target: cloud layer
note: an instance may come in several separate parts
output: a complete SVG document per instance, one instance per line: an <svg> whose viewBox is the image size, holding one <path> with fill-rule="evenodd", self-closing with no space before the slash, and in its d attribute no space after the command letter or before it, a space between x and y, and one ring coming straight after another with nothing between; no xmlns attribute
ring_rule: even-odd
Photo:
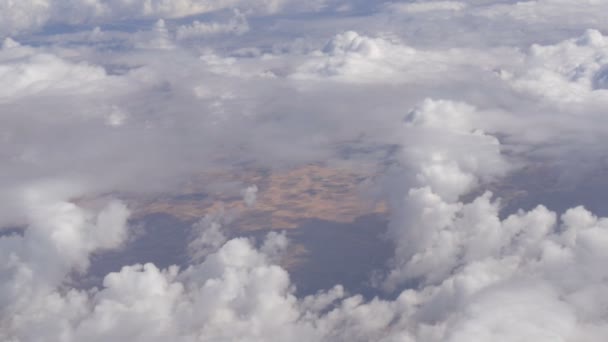
<svg viewBox="0 0 608 342"><path fill-rule="evenodd" d="M604 2L559 0L458 2L454 1L408 2L318 1L305 5L290 1L0 1L0 164L0 340L7 341L226 341L603 341L608 331L607 306L608 219L580 205L567 191L580 186L603 189L608 152L604 148L608 83L608 42ZM187 266L162 268L151 263L122 265L121 269L104 275L99 288L79 287L78 278L87 272L92 260L139 237L130 217L135 199L168 197L205 175L237 174L255 170L287 169L312 163L367 172L361 196L389 203L388 230L377 229L393 246L392 258L368 278L377 291L375 299L352 292L353 284L342 283L301 298L284 262L293 247L281 231L247 238L233 225L235 213L220 209L192 223ZM230 184L207 175L203 189L210 194L228 187L250 209L265 191L263 184ZM566 192L565 211L543 204L543 196ZM537 202L518 211L519 204L531 199Z"/></svg>
<svg viewBox="0 0 608 342"><path fill-rule="evenodd" d="M114 20L149 18L167 18L184 17L232 8L239 8L247 12L258 13L272 13L278 11L285 3L281 0L265 0L247 1L231 0L219 1L197 0L179 0L175 1L161 0L148 1L144 0L131 1L125 0L96 0L90 1L48 0L29 0L20 2L6 1L0 2L0 20L0 34L15 34L20 32L39 29L47 24L80 24L97 23Z"/></svg>

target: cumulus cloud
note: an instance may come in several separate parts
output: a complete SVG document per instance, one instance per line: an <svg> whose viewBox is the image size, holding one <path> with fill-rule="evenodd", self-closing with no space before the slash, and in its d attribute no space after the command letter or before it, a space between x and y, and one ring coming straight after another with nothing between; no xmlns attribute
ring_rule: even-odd
<svg viewBox="0 0 608 342"><path fill-rule="evenodd" d="M605 244L608 220L597 217L581 207L570 209L558 220L556 214L541 206L529 212L520 212L501 221L497 215L497 204L486 194L470 202L457 205L461 214L446 218L443 237L418 238L421 252L410 259L416 266L407 270L407 275L423 277L419 285L403 290L395 300L365 300L359 296L348 296L341 286L301 299L297 298L287 272L276 264L273 256L286 248L283 234L270 233L259 250L249 239L237 238L225 242L202 262L180 271L176 266L162 271L152 264L126 266L106 276L101 289L92 291L74 290L64 293L59 287L69 268L78 267L92 249L113 247L121 241L120 234L101 238L109 230L124 232L125 209L119 204L111 204L98 215L94 229L104 229L103 234L80 242L67 237L86 233L88 229L77 216L82 214L77 207L62 205L51 207L67 225L56 229L71 229L61 234L52 229L33 234L35 223L28 227L23 237L6 237L1 240L6 246L19 245L21 249L3 248L3 255L12 255L9 269L3 269L2 276L8 279L5 286L20 284L11 290L11 305L4 306L2 337L7 340L31 340L42 334L50 340L74 341L88 339L103 341L128 338L136 341L175 340L265 340L278 337L286 341L407 340L452 341L493 339L504 340L536 338L543 340L600 340L608 327L602 320L605 310L601 300L605 291L603 269L606 259ZM68 262L49 277L40 278L42 272L25 272L26 267L46 266L50 260ZM29 254L41 251L26 248L31 244L49 252L40 260ZM89 250L80 252L79 247L83 241L90 241ZM429 203L421 210L431 213ZM79 252L77 260L69 255ZM20 320L11 319L18 312Z"/></svg>
<svg viewBox="0 0 608 342"><path fill-rule="evenodd" d="M56 55L36 52L31 48L22 46L7 37L0 52L0 72L2 91L0 95L0 101L6 102L41 93L60 93L71 92L76 94L90 92L92 84L99 83L108 77L102 68L84 63L73 63Z"/></svg>
<svg viewBox="0 0 608 342"><path fill-rule="evenodd" d="M76 92L82 91L86 91L86 89L81 88L82 84L91 81L99 80L105 76L103 70L96 68L90 68L85 65L71 65L52 55L38 55L23 63L3 66L0 70L5 85L12 85L3 87L4 91L0 95L4 99L9 98L13 99L18 96L24 96L34 93L43 92L54 88L61 91L72 90Z"/></svg>
<svg viewBox="0 0 608 342"><path fill-rule="evenodd" d="M594 254L595 249L584 242L591 227L597 227L596 233L603 235L607 232L601 228L603 219L599 219L582 207L570 209L558 219L558 215L542 206L527 212L520 211L504 219L499 218L500 202L487 192L469 202L458 201L457 196L465 194L472 189L464 187L452 192L443 190L451 188L449 183L435 183L430 179L420 187L413 187L393 206L398 206L397 215L392 219L389 233L396 246L392 269L385 280L387 289L403 288L406 284L416 284L401 293L400 298L407 298L414 307L412 315L419 329L419 340L481 341L489 339L508 340L533 338L543 340L601 339L597 333L607 328L600 316L588 316L579 304L566 298L584 297L596 287L592 279L582 280L581 274L567 274L563 269L583 261L575 259L583 256L576 250L593 254L592 259L603 260L603 253ZM448 169L440 173L445 177L463 178L462 170ZM450 127L450 109L438 106L449 123L440 127ZM426 122L432 124L432 120L415 119L423 114L410 114L411 121ZM482 148L468 148L469 157L475 158L475 153L482 153ZM467 172L472 177L488 172L481 168ZM493 153L500 163L500 152L497 147ZM598 328L593 332L587 330L590 325ZM457 157L448 158L458 165ZM579 283L570 288L572 279ZM463 133L460 127L456 126L455 132ZM451 141L444 147L453 146ZM459 184L468 184L460 179ZM542 315L549 310L551 315Z"/></svg>
<svg viewBox="0 0 608 342"><path fill-rule="evenodd" d="M387 286L391 288L408 279L415 279L422 276L431 278L444 279L453 268L442 269L436 262L443 259L457 262L458 257L461 253L458 249L457 236L452 233L450 227L457 217L463 217L466 223L465 213L467 209L458 199L495 177L499 177L507 171L507 165L501 154L500 145L497 139L473 128L474 108L464 103L452 103L448 101L435 101L428 99L406 116L406 141L403 148L404 164L408 166L404 175L409 188L404 196L397 197L394 212L395 216L390 225L389 233L396 243L395 266L387 281ZM480 204L489 200L489 194L479 198ZM492 220L481 224L492 225ZM493 207L488 203L484 203L485 207ZM431 250L425 250L428 246Z"/></svg>
<svg viewBox="0 0 608 342"><path fill-rule="evenodd" d="M448 199L455 199L477 187L481 180L487 180L502 175L507 171L508 167L501 155L499 141L494 137L486 134L481 130L475 128L473 124L475 117L478 117L474 108L465 103L455 103L448 101L426 99L422 104L407 114L405 121L407 132L404 146L406 165L413 165L417 181L424 186L430 186L431 190Z"/></svg>
<svg viewBox="0 0 608 342"><path fill-rule="evenodd" d="M347 81L365 81L367 77L373 80L388 79L389 75L397 71L393 62L403 63L412 58L416 51L407 47L398 45L380 38L364 37L353 31L347 31L332 38L321 51L317 52L318 58L303 65L300 70L294 77L299 78L306 78L318 76L327 77L348 77Z"/></svg>
<svg viewBox="0 0 608 342"><path fill-rule="evenodd" d="M522 68L513 72L504 71L501 75L506 81L511 83L514 88L525 93L530 93L547 98L553 102L578 102L595 99L600 101L605 98L605 91L606 67L608 63L608 39L596 30L587 30L582 36L552 45L533 45L530 49Z"/></svg>
<svg viewBox="0 0 608 342"><path fill-rule="evenodd" d="M4 1L0 2L0 12L2 15L0 18L0 34L4 35L9 34L14 34L22 30L26 30L35 27L40 27L46 23L50 16L50 3L46 1L33 1L19 1L21 2Z"/></svg>
<svg viewBox="0 0 608 342"><path fill-rule="evenodd" d="M0 52L0 187L0 341L207 341L602 341L608 332L607 307L608 218L601 202L592 200L593 212L568 193L567 210L560 211L538 198L567 190L552 173L594 175L574 181L602 189L607 154L604 145L608 59L604 2L559 0L458 2L454 1L407 2L317 1L305 5L289 1L163 1L0 1L0 34L4 38ZM222 209L188 222L187 265L164 267L149 263L124 264L102 277L97 289L78 285L78 278L105 252L122 248L131 236L129 200L179 200L171 195L202 178L201 191L212 198L216 189L231 186L238 205L265 214L256 197L266 189L265 178L250 175L312 163L372 170L364 183L389 204L388 229L383 235L394 247L391 260L369 278L379 288L374 296L352 293L353 284L342 283L302 298L285 262L293 248L285 232L240 232L233 211ZM519 196L534 204L517 211ZM227 186L225 176L248 179Z"/></svg>
<svg viewBox="0 0 608 342"><path fill-rule="evenodd" d="M207 256L217 251L228 239L223 231L222 226L230 222L229 216L227 218L222 210L221 212L214 214L209 214L193 225L193 239L188 245L188 250L192 259L195 260L202 260Z"/></svg>
<svg viewBox="0 0 608 342"><path fill-rule="evenodd" d="M314 51L310 54L309 59L300 65L292 77L301 80L332 80L351 83L389 83L399 84L408 83L412 84L432 81L437 82L451 82L456 79L468 77L471 69L481 67L490 69L496 69L519 55L514 51L508 51L504 49L489 49L482 51L465 48L443 49L437 50L430 48L416 48L391 35L374 37L361 34L354 31L347 31L336 35L329 40L322 49Z"/></svg>
<svg viewBox="0 0 608 342"><path fill-rule="evenodd" d="M126 222L130 212L123 203L115 201L109 203L98 212L86 210L57 196L52 187L45 186L28 190L24 195L24 200L28 209L28 225L22 235L13 234L0 238L2 249L0 256L2 267L0 273L2 284L0 295L3 309L0 315L0 334L3 340L33 340L50 333L53 339L58 340L69 321L81 313L84 296L77 291L71 290L61 293L57 291L68 281L71 272L84 272L89 264L89 258L92 253L102 250L120 247L127 235Z"/></svg>
<svg viewBox="0 0 608 342"><path fill-rule="evenodd" d="M284 234L270 233L259 247L251 240L244 238L227 239L217 218L209 216L197 224L196 237L188 248L203 257L182 271L175 266L162 271L152 264L126 266L106 276L101 289L61 291L71 272L85 270L91 253L100 249L118 247L125 238L125 222L128 212L122 203L112 202L96 216L71 203L54 200L68 193L33 189L23 195L31 215L24 235L3 237L4 282L3 338L9 340L31 340L42 334L51 340L91 340L130 339L137 341L173 340L267 340L278 336L284 341L409 340L439 341L536 339L545 340L599 340L608 327L604 321L604 305L596 300L605 292L603 270L608 219L597 217L582 207L570 209L560 216L542 206L527 212L521 211L503 219L499 216L500 202L488 192L470 201L461 201L460 196L503 171L499 145L495 139L475 129L471 119L476 109L468 105L437 100L426 100L406 116L403 133L409 140L418 131L435 130L446 138L429 144L418 138L418 147L407 141L403 146L405 160L422 168L405 169L404 177L413 172L415 181L394 212L390 233L395 244L395 257L384 285L399 295L393 300L374 299L368 302L358 295L349 296L341 286L303 298L297 298L288 273L277 264L288 245ZM447 161L454 165L431 177L417 177L431 164L443 165ZM428 149L422 156L444 153L444 157L418 160L409 149ZM474 146L466 148L471 154L462 160L456 140L465 143L474 138ZM450 180L463 178L476 180L455 188Z"/></svg>
<svg viewBox="0 0 608 342"><path fill-rule="evenodd" d="M249 31L249 25L245 16L238 11L235 11L234 16L225 23L219 22L214 22L208 23L195 20L189 25L183 25L178 27L176 31L176 38L180 40L202 38L208 36L231 33L239 35Z"/></svg>

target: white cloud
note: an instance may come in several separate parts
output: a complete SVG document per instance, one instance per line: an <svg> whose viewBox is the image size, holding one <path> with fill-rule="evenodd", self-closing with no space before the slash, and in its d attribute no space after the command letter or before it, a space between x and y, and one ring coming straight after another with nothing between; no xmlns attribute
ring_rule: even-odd
<svg viewBox="0 0 608 342"><path fill-rule="evenodd" d="M204 260L208 255L216 252L228 239L225 235L222 229L222 226L229 222L225 222L224 212L223 211L217 214L209 214L193 225L193 234L195 235L188 245L188 251L192 259L197 261Z"/></svg>
<svg viewBox="0 0 608 342"><path fill-rule="evenodd" d="M66 323L87 309L81 306L86 299L82 294L74 290L65 291L62 295L58 292L72 271L84 272L88 266L91 253L102 250L120 247L126 237L126 221L130 213L125 205L119 202L111 202L97 213L86 210L56 197L51 187L43 187L29 190L24 198L28 209L28 226L22 236L15 235L0 237L2 248L0 253L2 286L0 288L0 300L2 304L0 337L4 340L32 340L50 334L56 341L67 327Z"/></svg>
<svg viewBox="0 0 608 342"><path fill-rule="evenodd" d="M13 46L6 47L0 52L3 63L0 67L0 88L0 102L6 102L40 93L71 92L76 94L90 92L94 84L98 84L108 78L105 71L101 68L83 63L72 63L50 54L29 54L26 47Z"/></svg>
<svg viewBox="0 0 608 342"><path fill-rule="evenodd" d="M535 45L530 48L523 66L518 71L502 73L502 77L516 89L525 93L530 93L544 97L553 102L580 102L588 100L600 100L605 97L605 71L608 64L608 40L598 30L587 30L582 36L564 41L554 45Z"/></svg>
<svg viewBox="0 0 608 342"><path fill-rule="evenodd" d="M389 3L388 8L395 11L406 13L420 13L432 11L458 11L462 10L467 7L466 3L455 1L423 1L425 2L420 2L400 3L402 2Z"/></svg>
<svg viewBox="0 0 608 342"><path fill-rule="evenodd" d="M142 37L140 39L143 41L136 45L142 48L156 49L163 50L170 50L174 48L174 45L170 36L169 32L163 19L159 19L155 24L152 30L148 32L141 32Z"/></svg>
<svg viewBox="0 0 608 342"><path fill-rule="evenodd" d="M176 340L193 341L201 339L262 341L278 337L285 341L373 340L480 341L488 339L507 340L537 338L541 340L600 340L607 327L601 322L604 312L601 298L606 288L602 286L607 220L595 218L582 208L573 209L562 217L563 228L556 224L555 215L543 208L526 213L519 213L500 222L493 207L484 196L462 207L463 216L452 221L446 231L460 236L453 245L461 249L456 258L442 259L441 247L429 256L436 264L428 268L435 274L449 264L448 271L434 282L432 273L424 272L431 283L404 291L393 301L378 300L365 301L359 296L345 297L342 286L300 300L295 297L287 272L274 264L267 253L267 246L258 251L248 239L239 238L228 241L203 262L180 272L175 266L162 271L152 264L127 266L119 272L107 274L101 290L61 292L52 288L60 283L43 283L52 286L33 298L27 288L41 285L39 279L23 279L11 298L29 298L18 307L23 319L3 321L3 338L29 340L41 334L53 341L128 339L136 341ZM283 245L281 234L269 235L264 245ZM13 242L15 238L2 238L3 243ZM488 225L488 218L493 218L494 224ZM24 242L31 238L27 233Z"/></svg>
<svg viewBox="0 0 608 342"><path fill-rule="evenodd" d="M401 63L406 63L413 58L416 51L407 47L398 45L382 39L363 36L353 31L347 31L332 38L320 52L309 62L305 63L293 77L304 79L315 77L327 77L344 78L348 81L361 82L369 78L373 81L390 80Z"/></svg>
<svg viewBox="0 0 608 342"><path fill-rule="evenodd" d="M256 201L258 189L256 185L252 185L244 189L241 193L246 204L246 205L250 207L254 205Z"/></svg>
<svg viewBox="0 0 608 342"><path fill-rule="evenodd" d="M493 19L499 19L500 17L513 19L521 23L528 23L538 25L545 25L555 27L567 28L578 27L594 27L604 25L601 21L601 11L606 10L606 3L602 1L592 0L573 1L571 0L534 0L530 1L496 2L474 9L473 13L479 15Z"/></svg>
<svg viewBox="0 0 608 342"><path fill-rule="evenodd" d="M493 70L519 56L514 50L496 49L489 49L482 51L465 48L441 49L417 49L391 37L372 37L360 34L354 31L348 31L336 35L319 51L314 51L305 62L300 65L292 77L299 80L333 80L351 83L386 83L390 84L436 82L451 82L460 78L467 79L472 68L479 68L487 70Z"/></svg>
<svg viewBox="0 0 608 342"><path fill-rule="evenodd" d="M193 39L222 34L228 34L230 33L240 35L250 30L249 25L247 21L246 16L238 11L235 11L234 16L225 23L221 22L201 22L197 20L193 21L190 25L181 25L176 30L176 38L179 40Z"/></svg>
<svg viewBox="0 0 608 342"><path fill-rule="evenodd" d="M49 24L87 24L105 22L115 20L150 18L178 18L202 14L229 9L240 9L243 13L258 14L272 14L281 10L290 2L283 0L258 0L254 1L232 0L213 1L207 0L70 0L28 0L16 2L8 0L2 0L0 4L0 35L12 35L40 29Z"/></svg>
<svg viewBox="0 0 608 342"><path fill-rule="evenodd" d="M10 34L14 34L22 30L27 30L33 27L40 27L48 21L50 16L51 4L49 1L28 0L19 2L9 1L0 1L0 35Z"/></svg>
<svg viewBox="0 0 608 342"><path fill-rule="evenodd" d="M24 226L23 234L0 235L0 341L122 341L483 341L492 340L603 341L606 335L608 222L601 210L595 213L579 205L561 213L542 203L528 210L503 212L512 188L529 196L555 190L545 169L568 172L589 167L601 176L582 180L601 184L606 164L605 94L608 80L603 3L558 0L484 3L444 1L377 4L353 1L318 1L304 5L283 1L0 1L0 35L17 35L18 39L5 38L0 51L0 187L0 226ZM259 168L272 170L312 162L343 165L345 157L354 168L374 164L383 180L391 211L388 238L394 245L394 258L375 280L392 294L369 300L347 290L354 284L338 284L315 295L300 298L287 270L279 266L290 244L285 233L270 233L260 242L226 231L232 212L207 216L193 224L189 244L190 266L161 269L152 263L129 265L106 275L100 289L76 288L74 281L103 250L120 248L128 235L126 205L113 200L97 207L98 197L158 195L205 172L240 175ZM249 186L240 194L253 211L258 186ZM234 18L218 21L215 11L236 10ZM27 35L50 24L69 32L42 31L40 35ZM592 28L577 38L569 38L583 26ZM323 15L301 14L307 10L326 11ZM508 173L519 168L523 181ZM346 158L341 152L347 148L357 150ZM241 183L232 191L238 200ZM207 13L197 18L169 20Z"/></svg>
<svg viewBox="0 0 608 342"><path fill-rule="evenodd" d="M284 234L270 233L258 250L252 240L241 238L227 240L218 217L209 217L197 224L197 235L188 248L197 261L183 271L175 267L160 271L154 264L124 266L121 271L106 275L101 289L61 291L72 270L85 271L91 253L100 249L119 247L126 237L125 224L128 213L124 205L114 202L96 214L60 199L78 191L65 186L32 188L25 196L29 217L24 236L1 237L3 266L3 317L22 317L2 320L2 339L28 341L42 335L52 341L129 339L134 341L179 340L243 340L262 341L277 337L285 341L404 341L480 341L492 339L600 340L608 326L603 320L605 304L596 298L605 298L604 269L608 239L608 219L597 217L579 206L560 216L541 206L528 212L519 212L501 220L498 201L488 192L468 202L459 197L505 171L497 140L475 129L476 109L466 104L427 99L407 115L403 159L409 165L402 177L414 176L410 190L394 205L391 232L395 246L395 263L385 282L399 294L395 300L364 300L360 295L347 296L342 285L309 297L297 299L287 271L277 265L288 245ZM424 178L416 177L429 165L443 165L450 161L454 167ZM460 176L474 181L455 188L451 180L460 184ZM425 158L441 151L444 159ZM462 157L462 146L467 146L468 156ZM428 152L411 154L412 148ZM416 285L403 287L409 281Z"/></svg>
<svg viewBox="0 0 608 342"><path fill-rule="evenodd" d="M406 129L404 147L406 165L411 165L414 170L416 179L421 186L429 185L432 191L451 201L479 186L479 180L487 180L504 174L508 168L507 164L502 158L498 140L473 126L473 122L479 115L474 108L464 103L456 103L448 101L426 99L423 103L406 115Z"/></svg>

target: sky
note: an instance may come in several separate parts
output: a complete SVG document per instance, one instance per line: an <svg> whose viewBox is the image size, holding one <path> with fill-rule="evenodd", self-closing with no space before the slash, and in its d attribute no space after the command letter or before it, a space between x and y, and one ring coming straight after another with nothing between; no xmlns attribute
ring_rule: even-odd
<svg viewBox="0 0 608 342"><path fill-rule="evenodd" d="M603 142L608 135L608 0L363 1L359 0L0 0L0 340L9 342L135 341L422 341L605 341L608 329L608 201L608 150ZM362 199L387 203L387 227L378 230L391 255L364 280L376 290L373 297L352 291L355 285L338 282L303 296L283 260L295 246L288 233L277 229L256 237L227 228L234 213L220 210L193 221L184 265L126 264L108 273L94 287L74 284L102 253L124 250L138 234L132 198L160 198L203 172L217 175L242 173L251 168L286 170L319 163L374 174L360 194ZM265 189L259 184L242 184L236 193L245 207L253 207ZM323 238L348 239L336 233ZM361 151L345 157L346 149Z"/></svg>

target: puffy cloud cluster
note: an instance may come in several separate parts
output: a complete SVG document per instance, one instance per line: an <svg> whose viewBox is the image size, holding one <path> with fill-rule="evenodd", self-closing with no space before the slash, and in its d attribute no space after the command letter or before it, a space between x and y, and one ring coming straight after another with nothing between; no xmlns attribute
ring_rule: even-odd
<svg viewBox="0 0 608 342"><path fill-rule="evenodd" d="M312 60L303 64L293 77L299 79L330 78L352 82L372 82L398 80L403 78L395 75L402 72L398 69L415 58L416 50L382 38L373 38L361 35L353 31L348 31L337 35L330 40L321 51L315 51Z"/></svg>
<svg viewBox="0 0 608 342"><path fill-rule="evenodd" d="M524 93L546 97L549 101L580 102L590 100L600 100L606 97L606 89L608 85L608 39L596 30L587 30L582 36L552 45L533 45L530 49L521 68L512 73L507 71L500 74L503 78L512 84L514 88Z"/></svg>
<svg viewBox="0 0 608 342"><path fill-rule="evenodd" d="M60 340L71 320L79 317L87 308L83 305L87 297L75 289L63 288L72 273L86 271L91 254L99 251L120 247L127 236L126 221L130 212L123 203L115 201L111 202L97 212L85 209L56 196L55 185L48 185L30 189L21 196L28 211L28 225L22 235L16 233L0 237L0 278L2 282L0 289L0 301L2 308L0 315L0 337L6 341L28 341L40 339L41 336L47 336L53 340Z"/></svg>
<svg viewBox="0 0 608 342"><path fill-rule="evenodd" d="M605 219L598 219L581 207L566 211L559 224L554 213L541 206L529 212L519 212L501 221L498 217L498 204L490 200L490 195L486 194L469 203L443 203L442 212L433 211L434 203L421 208L428 215L442 215L444 227L426 233L426 239L417 240L421 245L404 270L406 276L414 278L422 289L418 291L407 290L400 294L417 304L415 314L420 325L428 324L440 329L438 340L465 341L535 339L543 341L559 340L568 341L584 340L599 341L608 327L602 317L606 313L601 303L592 304L593 298L605 289L605 283L594 276L590 277L583 274L602 274L600 269L590 270L596 262L602 262L606 256L599 246L606 235ZM574 265L589 265L576 270ZM593 240L595 246L588 245Z"/></svg>
<svg viewBox="0 0 608 342"><path fill-rule="evenodd" d="M29 48L20 46L11 39L6 39L0 54L0 78L0 102L14 101L23 97L41 94L51 95L56 92L61 94L68 92L75 94L81 94L91 90L90 86L105 80L107 76L103 68L82 63L72 63L53 54L35 53Z"/></svg>
<svg viewBox="0 0 608 342"><path fill-rule="evenodd" d="M296 301L290 292L288 275L283 269L268 263L267 256L256 250L247 239L235 239L228 242L216 253L211 255L203 262L179 273L176 268L161 271L151 264L124 267L120 272L109 274L104 280L104 288L92 298L94 309L74 333L77 337L103 341L111 339L133 339L137 341L159 341L169 339L181 341L195 341L207 339L222 340L244 340L261 341L270 336L279 336L286 340L292 339L300 333L295 322L297 318ZM273 243L272 239L278 237L270 237L267 243Z"/></svg>
<svg viewBox="0 0 608 342"><path fill-rule="evenodd" d="M436 101L427 98L422 104L408 113L405 119L406 129L406 136L404 144L405 159L403 163L414 169L416 180L420 186L429 186L432 191L449 200L454 200L477 187L481 180L485 181L504 174L508 169L506 162L502 159L499 141L495 138L474 127L474 122L479 116L475 108L465 103L460 103L442 100Z"/></svg>
<svg viewBox="0 0 608 342"><path fill-rule="evenodd" d="M406 280L424 275L428 277L442 279L451 268L443 270L437 265L431 265L439 260L438 256L442 255L445 260L457 261L459 253L455 237L449 235L454 218L461 215L462 205L457 202L459 198L475 189L482 183L504 174L508 166L501 156L500 145L497 139L473 128L474 108L464 103L453 103L449 101L435 101L427 99L420 106L409 113L406 118L406 140L403 147L404 158L403 163L407 169L406 174L407 181L411 186L404 197L399 197L393 205L395 216L391 223L389 234L397 241L395 257L396 269L389 275L388 286L392 287ZM457 249L450 252L447 246Z"/></svg>
<svg viewBox="0 0 608 342"><path fill-rule="evenodd" d="M209 23L197 21L196 20L189 25L183 25L178 27L176 31L176 37L178 40L195 39L201 37L223 34L242 34L250 30L249 25L245 15L235 10L234 16L225 23L221 22L215 22Z"/></svg>
<svg viewBox="0 0 608 342"><path fill-rule="evenodd" d="M606 289L606 283L594 274L602 274L603 270L592 268L605 260L603 242L608 235L606 219L599 219L581 206L568 210L561 217L541 205L528 212L520 211L505 218L500 217L500 202L487 192L466 203L458 198L471 191L480 180L499 175L504 169L498 140L479 131L472 131L466 119L473 109L463 104L428 100L408 116L408 138L418 129L436 126L435 134L425 134L433 144L417 139L417 146L404 145L404 164L416 165L405 173L413 173L417 181L404 196L395 201L389 236L395 243L395 253L391 270L383 281L387 289L406 288L397 299L407 302L413 329L409 331L419 340L432 341L536 340L547 341L557 340L570 341L585 340L600 341L608 326L602 317L605 313L604 304L592 304L593 297ZM411 149L422 151L417 154L430 158L425 163L412 159ZM433 173L437 178L420 175L429 167L439 168L441 172ZM475 136L475 142L459 152L457 142L463 143ZM443 149L443 158L431 158ZM467 162L475 168L466 167Z"/></svg>
<svg viewBox="0 0 608 342"><path fill-rule="evenodd" d="M570 160L559 172L581 169L581 155L603 176L607 152L600 142L605 136L605 98L608 87L608 41L597 18L605 4L589 0L586 7L567 0L455 2L447 1L377 3L358 1L315 1L305 5L284 1L207 1L203 0L157 1L0 1L0 35L17 34L53 25L66 25L75 32L53 32L4 40L0 52L0 187L0 227L23 227L0 232L0 340L5 341L202 341L602 341L608 332L607 303L608 220L580 206L558 213L541 204L527 211L503 212L500 189L494 194L485 189L523 186L507 176L513 170ZM386 236L394 245L393 259L371 279L380 289L377 299L349 293L350 284L339 284L307 297L299 297L287 270L280 266L290 246L284 233L271 233L258 241L227 230L231 213L208 215L195 223L187 249L191 265L164 269L149 263L129 265L105 275L99 288L78 287L78 278L103 251L121 248L129 236L127 205L101 199L164 192L202 172L239 173L251 167L275 168L329 159L328 164L386 167L387 187L375 190L390 200L390 223ZM260 19L254 16L283 10L327 10L323 16L291 15ZM228 21L218 21L213 15L177 20L161 20L230 9ZM240 192L245 204L253 208L261 182ZM146 29L119 26L141 18L154 19ZM576 6L581 22L561 19ZM91 30L76 25L118 23Z"/></svg>
<svg viewBox="0 0 608 342"><path fill-rule="evenodd" d="M2 237L3 293L2 338L8 341L31 341L42 335L50 341L108 340L161 341L239 340L260 341L276 338L286 341L469 341L535 339L541 341L600 341L608 329L604 299L608 290L604 266L607 259L608 219L598 217L581 207L571 209L560 216L542 206L527 212L521 211L501 220L499 215L500 203L488 192L466 202L459 197L505 170L497 140L473 128L475 109L467 104L427 99L407 115L404 130L403 161L412 165L404 171L411 187L393 212L390 233L395 243L395 260L384 284L398 294L396 300L364 300L360 295L348 296L342 286L299 299L286 271L277 264L288 245L284 234L270 233L257 248L253 240L242 238L227 239L219 217L208 217L197 224L198 235L189 247L195 261L183 271L174 266L162 271L152 264L124 266L120 271L106 275L101 289L64 290L71 273L85 271L92 252L119 247L126 237L125 224L129 210L115 201L97 214L46 194L56 192L33 189L23 195L30 215L24 234ZM415 137L417 133L442 139L430 141ZM426 172L436 166L441 172ZM469 154L462 157L464 145Z"/></svg>
<svg viewBox="0 0 608 342"><path fill-rule="evenodd" d="M269 338L279 338L286 341L322 338L313 323L314 317L344 293L340 286L329 292L299 300L295 298L287 272L275 264L275 260L287 246L285 236L271 232L258 250L249 239L239 238L220 244L221 248L209 254L202 263L198 263L180 272L176 266L162 271L152 264L124 266L119 272L107 274L101 289L81 290L66 288L71 272L85 272L91 253L99 250L119 247L126 237L126 221L129 212L123 204L113 201L96 214L71 203L50 198L43 192L33 190L24 195L31 212L30 222L22 235L10 235L0 238L2 267L0 271L1 287L0 337L5 341L34 341L43 336L48 341L79 341L84 339L98 341L131 339L135 341L159 341L170 339L178 341L223 340L265 341Z"/></svg>
<svg viewBox="0 0 608 342"><path fill-rule="evenodd" d="M347 31L336 35L329 40L321 50L313 51L305 62L300 65L292 77L298 80L332 80L351 83L377 83L400 84L407 83L412 84L428 82L452 82L456 80L466 83L472 68L496 69L519 55L515 51L502 49L489 49L482 51L465 48L442 49L424 48L415 48L406 44L396 37L389 35L374 37L363 35L353 31Z"/></svg>
<svg viewBox="0 0 608 342"><path fill-rule="evenodd" d="M2 304L0 337L6 341L34 341L42 336L49 341L78 341L84 339L103 341L115 339L133 339L137 341L160 341L168 338L185 341L196 341L202 339L240 339L265 340L259 336L298 336L297 324L289 324L297 319L296 300L291 294L287 272L270 264L266 255L258 251L245 239L231 240L204 262L179 273L176 267L160 270L152 264L125 266L120 272L107 274L100 290L62 290L70 271L85 269L90 253L103 248L117 247L124 239L126 217L128 212L122 204L112 203L95 218L72 204L58 203L32 211L49 210L41 213L48 222L32 222L23 235L2 237ZM275 233L261 246L262 250L273 250L284 245L284 237Z"/></svg>

